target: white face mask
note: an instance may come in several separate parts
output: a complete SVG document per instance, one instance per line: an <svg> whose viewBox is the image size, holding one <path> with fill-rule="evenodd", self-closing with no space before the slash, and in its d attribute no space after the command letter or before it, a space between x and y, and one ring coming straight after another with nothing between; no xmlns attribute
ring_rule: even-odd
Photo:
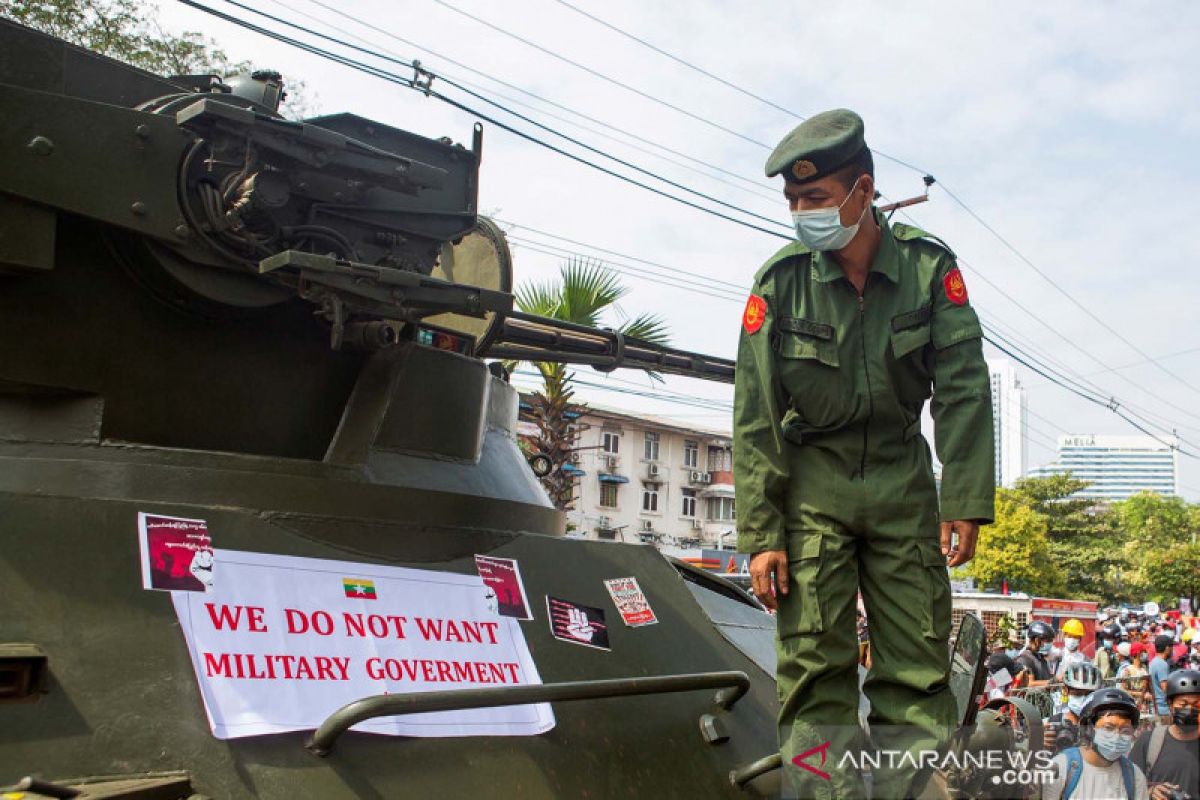
<svg viewBox="0 0 1200 800"><path fill-rule="evenodd" d="M846 246L855 236L865 215L871 206L869 202L858 220L852 226L842 226L840 215L841 209L854 193L860 179L856 180L845 200L839 206L792 212L797 238L812 251L825 251L838 250Z"/></svg>
<svg viewBox="0 0 1200 800"><path fill-rule="evenodd" d="M1079 646L1080 640L1072 637L1064 637L1064 645L1067 651L1073 652L1076 651Z"/></svg>

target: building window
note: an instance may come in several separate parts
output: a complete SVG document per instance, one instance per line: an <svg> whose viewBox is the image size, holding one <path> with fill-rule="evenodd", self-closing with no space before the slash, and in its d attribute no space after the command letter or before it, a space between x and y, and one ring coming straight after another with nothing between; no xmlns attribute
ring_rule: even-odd
<svg viewBox="0 0 1200 800"><path fill-rule="evenodd" d="M604 432L602 436L602 451L609 454L617 454L619 451L619 434L610 432Z"/></svg>
<svg viewBox="0 0 1200 800"><path fill-rule="evenodd" d="M685 440L684 445L684 466L689 468L694 469L698 466L698 442L691 440Z"/></svg>
<svg viewBox="0 0 1200 800"><path fill-rule="evenodd" d="M708 449L708 463L707 470L710 472L727 472L732 470L732 455L729 449L720 447L710 446Z"/></svg>
<svg viewBox="0 0 1200 800"><path fill-rule="evenodd" d="M617 493L618 485L614 483L609 483L605 482L600 484L600 497L599 506L607 508L617 508Z"/></svg>
<svg viewBox="0 0 1200 800"><path fill-rule="evenodd" d="M735 511L734 498L728 497L710 497L708 500L708 519L716 521L733 521L735 518Z"/></svg>
<svg viewBox="0 0 1200 800"><path fill-rule="evenodd" d="M696 515L696 489L682 488L682 503L681 516L688 518L694 518Z"/></svg>
<svg viewBox="0 0 1200 800"><path fill-rule="evenodd" d="M655 461L659 460L660 434L656 432L651 432L647 431L645 435L644 457L646 460Z"/></svg>
<svg viewBox="0 0 1200 800"><path fill-rule="evenodd" d="M659 500L659 484L645 484L643 488L642 501L642 511L657 512Z"/></svg>

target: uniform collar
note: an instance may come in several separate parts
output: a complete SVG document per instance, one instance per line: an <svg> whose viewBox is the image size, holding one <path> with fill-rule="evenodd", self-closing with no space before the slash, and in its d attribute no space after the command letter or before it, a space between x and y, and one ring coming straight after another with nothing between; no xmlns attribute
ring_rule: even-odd
<svg viewBox="0 0 1200 800"><path fill-rule="evenodd" d="M895 284L899 282L899 254L895 239L885 216L878 208L872 208L881 232L880 246L870 270L879 273ZM819 282L826 283L845 277L841 266L826 252L812 252L812 278Z"/></svg>

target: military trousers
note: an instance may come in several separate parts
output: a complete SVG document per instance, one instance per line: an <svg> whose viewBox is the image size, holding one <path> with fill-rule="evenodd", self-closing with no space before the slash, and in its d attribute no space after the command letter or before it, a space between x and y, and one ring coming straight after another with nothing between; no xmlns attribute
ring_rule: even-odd
<svg viewBox="0 0 1200 800"><path fill-rule="evenodd" d="M888 442L886 462L861 459L851 430L843 441L795 445L791 450L786 535L790 592L779 598L777 629L780 744L787 776L800 797L865 797L864 774L869 769L872 798L908 797L928 776L927 759L943 752L956 723L957 708L949 687L951 600L946 558L940 551L938 508L928 447L919 435L906 442ZM856 609L860 590L869 627L871 665L862 687L869 704L869 741L861 729Z"/></svg>

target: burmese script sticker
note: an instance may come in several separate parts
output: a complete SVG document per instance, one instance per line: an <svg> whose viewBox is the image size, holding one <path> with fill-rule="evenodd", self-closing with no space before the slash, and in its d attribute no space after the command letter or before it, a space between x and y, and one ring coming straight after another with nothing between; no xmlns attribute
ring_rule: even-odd
<svg viewBox="0 0 1200 800"><path fill-rule="evenodd" d="M513 559L474 555L477 571L487 588L489 601L493 603L499 615L518 619L529 620L533 618L521 576L518 563Z"/></svg>
<svg viewBox="0 0 1200 800"><path fill-rule="evenodd" d="M315 729L341 706L368 696L542 683L518 621L498 615L487 603L482 578L471 575L217 549L222 579L209 593L174 592L172 596L214 737L221 739ZM354 730L390 735L433 737L491 735L533 735L552 729L555 719L548 703L372 719L354 726Z"/></svg>
<svg viewBox="0 0 1200 800"><path fill-rule="evenodd" d="M150 514L139 512L138 522L143 588L169 591L209 592L214 581L214 553L206 522L201 520Z"/></svg>
<svg viewBox="0 0 1200 800"><path fill-rule="evenodd" d="M657 623L658 621L635 577L604 580L605 585L613 601L625 624L630 627L637 627Z"/></svg>

